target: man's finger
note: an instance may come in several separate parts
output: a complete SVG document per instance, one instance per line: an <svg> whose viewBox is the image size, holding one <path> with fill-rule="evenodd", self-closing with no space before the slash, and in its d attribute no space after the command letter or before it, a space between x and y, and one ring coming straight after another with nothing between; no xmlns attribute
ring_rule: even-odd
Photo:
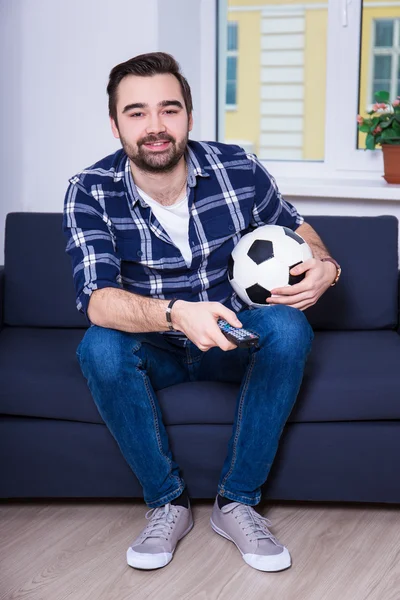
<svg viewBox="0 0 400 600"><path fill-rule="evenodd" d="M285 303L285 305L287 305L293 308L296 308L303 311L312 306L316 303L308 299L300 302L296 302L292 304ZM273 306L273 304L270 305Z"/></svg>
<svg viewBox="0 0 400 600"><path fill-rule="evenodd" d="M309 295L305 292L294 296L272 297L267 299L267 304L271 305L276 304L282 304L287 305L294 306L300 302L306 301L310 301Z"/></svg>
<svg viewBox="0 0 400 600"><path fill-rule="evenodd" d="M311 258L298 265L297 266L290 270L290 274L295 275L299 275L304 273L314 266L315 266L316 260L317 259Z"/></svg>
<svg viewBox="0 0 400 600"><path fill-rule="evenodd" d="M221 304L218 311L218 315L229 323L234 327L238 328L242 327L242 324L234 312L223 305Z"/></svg>
<svg viewBox="0 0 400 600"><path fill-rule="evenodd" d="M301 302L291 307L296 308L303 311L312 306L313 306L314 302L308 301L304 301L306 302Z"/></svg>
<svg viewBox="0 0 400 600"><path fill-rule="evenodd" d="M221 350L226 351L232 350L236 348L237 346L228 340L222 332L221 332L218 327L218 334L215 335L215 342L216 344Z"/></svg>
<svg viewBox="0 0 400 600"><path fill-rule="evenodd" d="M284 287L271 290L271 294L279 296L290 296L298 294L306 291L309 287L309 283L304 280L301 282L293 285L289 285Z"/></svg>

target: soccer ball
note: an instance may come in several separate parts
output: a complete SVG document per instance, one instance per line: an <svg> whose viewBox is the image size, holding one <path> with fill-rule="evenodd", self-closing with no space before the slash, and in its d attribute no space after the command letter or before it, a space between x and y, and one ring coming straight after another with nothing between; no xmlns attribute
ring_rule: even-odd
<svg viewBox="0 0 400 600"><path fill-rule="evenodd" d="M289 228L275 225L264 225L243 236L233 250L229 260L228 277L233 289L242 301L249 305L259 307L268 305L266 301L271 295L271 289L299 283L306 275L292 276L289 271L295 266L313 257L310 247L302 237Z"/></svg>

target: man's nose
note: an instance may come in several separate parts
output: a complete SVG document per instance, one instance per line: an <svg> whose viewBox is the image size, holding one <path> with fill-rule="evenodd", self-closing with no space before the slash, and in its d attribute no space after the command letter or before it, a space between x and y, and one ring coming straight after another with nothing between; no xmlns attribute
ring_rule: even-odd
<svg viewBox="0 0 400 600"><path fill-rule="evenodd" d="M165 132L166 129L160 116L160 115L156 114L155 115L151 115L149 116L149 120L146 127L146 132L149 134L159 134L157 133Z"/></svg>

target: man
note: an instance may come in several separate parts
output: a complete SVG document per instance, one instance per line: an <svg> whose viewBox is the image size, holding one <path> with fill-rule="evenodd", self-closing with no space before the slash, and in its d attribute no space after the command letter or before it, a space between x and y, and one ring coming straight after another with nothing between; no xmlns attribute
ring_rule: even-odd
<svg viewBox="0 0 400 600"><path fill-rule="evenodd" d="M169 564L178 541L192 529L193 521L185 484L172 456L155 390L189 380L227 379L241 382L233 431L219 483L211 520L213 530L235 543L248 565L263 571L278 571L291 566L290 552L268 531L268 522L253 509L261 500L260 487L266 480L277 449L279 437L297 396L313 335L303 311L314 303L338 277L338 270L317 234L279 193L274 181L254 155L248 155L239 147L222 144L187 141L193 123L191 89L170 54L153 53L136 57L112 69L108 86L110 120L114 136L120 139L123 148L70 179L64 207L64 230L68 238L67 250L72 260L78 307L92 322L76 352L83 372L100 413L143 488L145 502L150 508L149 523L127 551L128 565L143 569L154 569ZM234 246L244 233L269 222L295 229L310 244L315 257L291 271L305 274L304 281L294 286L275 290L267 308L248 310L234 293L227 278L228 259ZM216 323L219 316L235 327L244 327L260 334L259 349L240 349L226 339Z"/></svg>

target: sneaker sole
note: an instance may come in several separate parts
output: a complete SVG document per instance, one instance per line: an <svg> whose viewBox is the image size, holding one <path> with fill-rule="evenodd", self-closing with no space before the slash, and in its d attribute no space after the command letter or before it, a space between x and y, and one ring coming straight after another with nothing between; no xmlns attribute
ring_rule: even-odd
<svg viewBox="0 0 400 600"><path fill-rule="evenodd" d="M284 551L278 555L272 555L268 557L264 555L244 554L235 541L226 533L214 524L214 523L211 517L210 521L212 528L216 533L235 544L235 545L241 554L245 562L250 566L258 570L266 572L275 572L287 569L291 566L291 559L290 554L286 547L284 547Z"/></svg>
<svg viewBox="0 0 400 600"><path fill-rule="evenodd" d="M176 546L171 553L166 552L155 554L140 553L136 552L130 547L127 552L127 564L131 567L144 570L150 570L164 567L171 562ZM177 543L193 528L194 522L192 521L190 525L177 541Z"/></svg>

